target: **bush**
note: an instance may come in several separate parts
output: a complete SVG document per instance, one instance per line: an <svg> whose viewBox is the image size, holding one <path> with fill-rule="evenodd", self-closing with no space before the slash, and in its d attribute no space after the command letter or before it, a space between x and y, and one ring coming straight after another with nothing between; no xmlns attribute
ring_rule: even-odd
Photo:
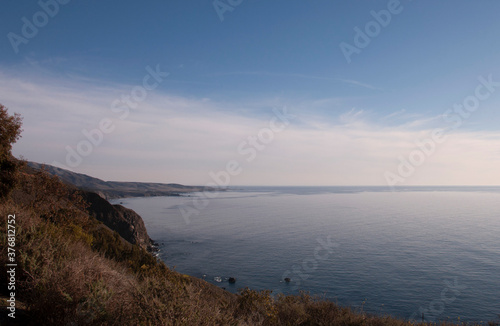
<svg viewBox="0 0 500 326"><path fill-rule="evenodd" d="M4 200L11 191L15 185L18 166L17 160L13 158L11 153L12 145L20 138L22 121L21 117L17 114L10 116L4 106L0 104L0 201Z"/></svg>

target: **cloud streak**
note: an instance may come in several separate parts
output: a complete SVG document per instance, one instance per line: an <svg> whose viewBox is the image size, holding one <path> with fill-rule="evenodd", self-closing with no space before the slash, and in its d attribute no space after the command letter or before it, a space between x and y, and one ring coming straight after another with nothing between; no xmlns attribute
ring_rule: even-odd
<svg viewBox="0 0 500 326"><path fill-rule="evenodd" d="M237 145L267 124L272 112L262 114L265 108L277 105L275 100L256 99L253 103L219 103L207 98L202 99L181 97L155 91L131 113L127 120L120 120L110 109L111 102L123 92L127 92L132 85L95 85L87 81L72 81L56 79L22 79L0 72L0 103L24 116L24 137L15 145L14 153L36 161L49 163L64 160L66 146L75 144L82 137L81 129L95 127L101 118L107 117L116 122L116 130L105 137L104 141L75 171L110 180L173 182L188 184L204 184L210 180L208 172L222 170L228 160L239 160L246 171L233 179L234 184L273 185L385 185L383 173L397 164L397 156L406 155L414 149L414 140L426 137L437 122L435 117L418 117L411 120L403 119L399 125L388 125L383 122L406 115L404 110L375 120L370 120L375 114L349 108L334 116L315 112L316 101L288 107L298 118L284 131L276 135L275 140L250 164L237 152ZM448 139L405 184L423 185L500 185L500 173L497 168L500 161L500 133L481 131L459 131L449 135ZM251 114L256 102L263 106L258 114ZM234 106L242 109L234 112Z"/></svg>
<svg viewBox="0 0 500 326"><path fill-rule="evenodd" d="M250 71L239 71L235 72L231 72L221 73L212 74L212 76L257 76L276 77L308 79L319 80L325 81L338 82L349 85L353 85L359 87L374 90L380 90L380 89L367 83L360 82L355 80L338 78L319 76L311 75L296 73L280 73L257 71L252 72Z"/></svg>

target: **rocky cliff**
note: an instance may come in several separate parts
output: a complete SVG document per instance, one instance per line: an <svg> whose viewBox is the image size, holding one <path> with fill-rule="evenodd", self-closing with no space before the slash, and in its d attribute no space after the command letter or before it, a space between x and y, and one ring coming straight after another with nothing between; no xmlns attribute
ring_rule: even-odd
<svg viewBox="0 0 500 326"><path fill-rule="evenodd" d="M138 245L145 249L152 250L153 241L149 237L146 228L142 219L136 212L120 205L113 205L97 194L92 192L82 191L82 196L90 205L88 209L90 215L94 217L111 229L117 232L123 238L130 243Z"/></svg>

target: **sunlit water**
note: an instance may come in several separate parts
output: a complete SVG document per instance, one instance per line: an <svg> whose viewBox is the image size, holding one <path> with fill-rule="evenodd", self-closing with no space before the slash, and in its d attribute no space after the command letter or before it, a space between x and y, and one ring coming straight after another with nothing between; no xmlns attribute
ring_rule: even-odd
<svg viewBox="0 0 500 326"><path fill-rule="evenodd" d="M413 187L391 192L382 187L245 187L220 193L203 208L198 200L199 214L190 216L188 224L179 207L193 206L193 200L201 199L202 194L194 194L188 197L127 198L114 201L134 210L143 217L150 237L160 243L160 258L180 272L202 278L232 292L244 287L256 289L271 289L275 293L296 293L303 290L373 313L390 314L398 317L420 319L423 312L426 320L481 321L494 320L500 312L500 188L488 187L461 188L447 187ZM227 277L236 277L235 285L227 282ZM288 283L284 281L285 276L292 280Z"/></svg>

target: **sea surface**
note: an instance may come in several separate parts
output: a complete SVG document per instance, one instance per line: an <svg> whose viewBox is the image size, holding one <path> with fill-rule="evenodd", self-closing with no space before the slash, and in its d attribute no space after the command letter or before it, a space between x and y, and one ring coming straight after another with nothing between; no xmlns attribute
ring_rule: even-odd
<svg viewBox="0 0 500 326"><path fill-rule="evenodd" d="M150 237L160 244L159 257L169 266L180 272L204 279L231 292L246 287L259 290L270 289L275 293L296 294L302 290L370 313L389 314L403 318L421 320L423 312L425 321L451 320L457 321L487 321L497 319L500 312L500 187L404 187L391 191L386 187L235 187L226 191L210 194L217 197L207 199L201 192L179 197L126 198L112 201L134 210L143 217ZM234 285L227 282L229 276L238 279Z"/></svg>

